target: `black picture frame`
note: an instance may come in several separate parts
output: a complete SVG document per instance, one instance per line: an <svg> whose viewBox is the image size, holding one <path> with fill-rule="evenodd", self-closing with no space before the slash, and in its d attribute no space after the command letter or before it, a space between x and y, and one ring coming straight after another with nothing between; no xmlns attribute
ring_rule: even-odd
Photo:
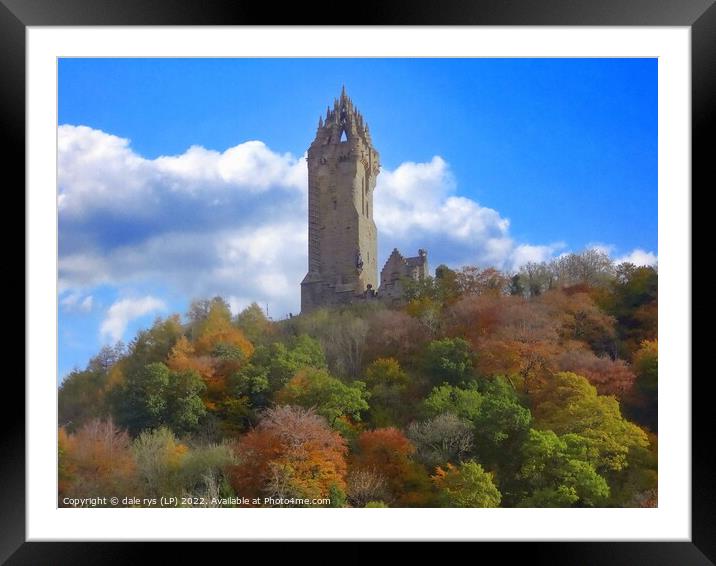
<svg viewBox="0 0 716 566"><path fill-rule="evenodd" d="M716 163L710 145L716 113L716 0L490 0L486 1L442 0L438 3L421 0L371 0L348 6L346 13L327 2L289 3L278 9L264 3L229 0L0 0L0 135L4 140L6 163L15 174L16 186L25 185L25 34L28 26L253 25L448 25L479 26L496 25L621 26L685 26L691 29L692 129L692 186L704 191L714 186ZM493 543L503 562L527 553L531 563L568 564L613 564L687 565L712 564L716 561L716 457L712 447L710 411L706 375L692 381L692 534L691 542L569 542ZM179 551L185 563L195 551L206 559L205 550L160 543L121 543L25 542L25 431L24 392L22 388L6 402L0 416L0 509L0 560L10 564L113 564L146 559L146 544L161 545L162 560L172 560Z"/></svg>

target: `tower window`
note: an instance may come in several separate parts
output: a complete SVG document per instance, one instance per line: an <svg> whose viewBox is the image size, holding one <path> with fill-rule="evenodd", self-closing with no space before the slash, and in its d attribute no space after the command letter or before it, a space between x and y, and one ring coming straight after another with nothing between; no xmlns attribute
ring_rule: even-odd
<svg viewBox="0 0 716 566"><path fill-rule="evenodd" d="M345 129L344 131L343 129L341 132L340 140L338 141L343 142L349 141L348 140Z"/></svg>

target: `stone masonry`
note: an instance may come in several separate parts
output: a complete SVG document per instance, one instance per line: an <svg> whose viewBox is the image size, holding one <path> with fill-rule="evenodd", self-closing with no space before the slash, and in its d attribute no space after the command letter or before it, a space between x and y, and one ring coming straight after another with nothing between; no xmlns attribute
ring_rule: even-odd
<svg viewBox="0 0 716 566"><path fill-rule="evenodd" d="M380 168L379 154L373 146L367 123L343 89L341 95L319 120L316 136L307 153L308 175L308 233L309 245L308 272L301 284L301 312L307 312L321 306L346 304L361 300L380 299L385 286L385 296L393 302L401 297L398 280L401 276L422 277L427 273L427 253L421 249L418 257L405 260L395 249L381 275L381 289L377 284L377 231L373 216L373 195ZM396 252L403 262L397 261Z"/></svg>

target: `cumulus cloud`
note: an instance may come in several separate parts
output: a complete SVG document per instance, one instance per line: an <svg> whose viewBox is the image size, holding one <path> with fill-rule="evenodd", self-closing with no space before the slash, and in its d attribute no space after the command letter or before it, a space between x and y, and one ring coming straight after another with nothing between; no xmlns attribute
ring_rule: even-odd
<svg viewBox="0 0 716 566"><path fill-rule="evenodd" d="M140 295L157 283L189 299L220 295L228 298L234 312L255 301L268 306L272 315L279 316L300 310L300 283L307 269L307 171L303 157L277 153L259 141L248 141L219 152L194 145L181 154L148 159L138 154L127 139L84 126L62 125L58 131L59 228L59 285L64 308L93 309L92 298L80 291L103 285L132 289ZM444 263L454 267L469 264L513 270L528 262L548 260L565 249L565 243L519 243L510 234L510 222L497 211L459 194L448 163L438 155L425 163L405 162L393 170L382 169L375 194L374 212L379 235L379 261L384 262L394 246L407 255L417 254L418 247L428 248L431 267ZM102 336L120 337L130 320L161 306L151 296L140 300L125 299L112 305L102 326Z"/></svg>
<svg viewBox="0 0 716 566"><path fill-rule="evenodd" d="M58 206L63 217L80 219L100 211L112 217L129 217L133 219L159 215L166 210L167 200L201 201L218 204L234 202L236 198L277 188L297 193L305 191L306 168L300 159L288 154L276 154L259 141L249 141L220 152L193 145L183 154L172 156L162 156L152 160L143 158L132 149L128 140L85 126L61 125L58 129L58 173L59 189Z"/></svg>
<svg viewBox="0 0 716 566"><path fill-rule="evenodd" d="M657 265L657 256L653 252L647 251L638 248L625 255L615 259L616 264L626 262L632 263L637 266L653 266Z"/></svg>
<svg viewBox="0 0 716 566"><path fill-rule="evenodd" d="M426 247L430 250L430 260L450 265L473 264L494 266L506 269L514 269L530 261L543 261L565 246L561 243L542 245L517 244L509 234L510 222L494 209L483 206L474 200L456 195L456 184L447 162L438 155L426 163L405 162L393 171L384 171L379 175L375 196L375 220L381 237L379 241L386 248L381 250L384 256L396 245L407 253L417 254L417 246Z"/></svg>
<svg viewBox="0 0 716 566"><path fill-rule="evenodd" d="M132 321L147 314L166 308L165 303L161 300L151 296L147 296L142 298L136 299L127 298L119 300L112 304L108 310L100 328L100 334L102 338L108 338L115 342L121 340L128 324Z"/></svg>

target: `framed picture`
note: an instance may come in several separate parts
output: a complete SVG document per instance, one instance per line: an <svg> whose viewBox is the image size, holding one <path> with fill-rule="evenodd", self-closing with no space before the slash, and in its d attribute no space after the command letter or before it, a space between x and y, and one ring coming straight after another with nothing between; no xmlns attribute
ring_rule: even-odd
<svg viewBox="0 0 716 566"><path fill-rule="evenodd" d="M716 11L711 1L603 4L559 2L527 7L482 1L467 9L458 2L379 6L345 23L332 8L308 20L307 5L269 15L253 6L96 2L2 2L3 119L14 166L26 185L26 405L6 417L1 555L9 564L131 560L141 556L143 541L528 541L530 554L557 563L709 564L714 558L714 494L703 385L691 378L691 185L714 180L706 139L713 113ZM510 556L526 545L503 545ZM657 257L662 301L657 301Z"/></svg>

